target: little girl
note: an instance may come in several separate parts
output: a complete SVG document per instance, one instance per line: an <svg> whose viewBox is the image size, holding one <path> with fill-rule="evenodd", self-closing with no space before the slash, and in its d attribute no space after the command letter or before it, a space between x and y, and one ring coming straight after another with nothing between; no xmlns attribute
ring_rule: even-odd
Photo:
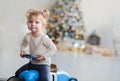
<svg viewBox="0 0 120 81"><path fill-rule="evenodd" d="M26 49L28 45L31 56L32 55L36 55L38 56L37 60L31 60L30 63L28 63L26 64L16 71L15 76L18 77L21 72L28 69L29 67L29 69L38 70L40 77L38 81L49 81L50 66L51 62L50 56L56 53L57 50L56 47L52 41L44 32L45 27L47 23L47 20L49 16L49 11L45 9L41 11L31 9L26 13L27 19L27 24L28 28L30 31L30 32L26 34L23 40L21 46L21 50L20 55L22 58L25 53L26 55Z"/></svg>

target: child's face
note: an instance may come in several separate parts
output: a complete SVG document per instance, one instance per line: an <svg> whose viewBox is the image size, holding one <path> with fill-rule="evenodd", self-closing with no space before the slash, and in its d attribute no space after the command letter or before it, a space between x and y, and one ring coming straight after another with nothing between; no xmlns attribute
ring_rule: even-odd
<svg viewBox="0 0 120 81"><path fill-rule="evenodd" d="M31 16L28 20L27 22L28 28L32 33L36 33L41 31L42 27L43 24L41 19L40 16Z"/></svg>

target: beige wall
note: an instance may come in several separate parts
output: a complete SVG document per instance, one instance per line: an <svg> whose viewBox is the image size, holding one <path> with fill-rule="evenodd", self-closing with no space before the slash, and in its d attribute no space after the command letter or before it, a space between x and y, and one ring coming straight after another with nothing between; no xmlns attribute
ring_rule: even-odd
<svg viewBox="0 0 120 81"><path fill-rule="evenodd" d="M87 35L89 34L95 29L97 33L101 38L101 43L102 45L111 49L113 48L113 44L112 43L114 38L118 40L120 40L120 22L119 24L120 20L120 8L119 10L120 4L119 6L120 0L82 0L81 6L82 12L83 10L84 18L83 16L86 25L87 27Z"/></svg>

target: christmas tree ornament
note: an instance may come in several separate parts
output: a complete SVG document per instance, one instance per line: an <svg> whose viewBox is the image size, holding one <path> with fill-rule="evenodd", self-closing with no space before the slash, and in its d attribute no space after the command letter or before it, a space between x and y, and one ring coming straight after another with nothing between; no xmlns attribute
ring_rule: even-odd
<svg viewBox="0 0 120 81"><path fill-rule="evenodd" d="M54 42L57 42L57 44L61 42L57 41L61 38L64 41L62 42L68 41L64 44L68 44L64 46L66 46L66 50L67 48L71 49L70 45L71 46L73 46L78 49L79 48L81 48L83 44L84 43L80 41L84 41L85 43L84 36L84 32L85 34L84 29L85 29L84 26L82 11L80 11L80 5L77 3L80 3L81 0L57 0L56 4L51 7L51 11L49 12L51 13L50 17L48 21L49 24L46 26L48 26L47 28L48 34ZM73 41L69 41L72 40L74 39L74 44ZM64 40L65 39L67 40Z"/></svg>

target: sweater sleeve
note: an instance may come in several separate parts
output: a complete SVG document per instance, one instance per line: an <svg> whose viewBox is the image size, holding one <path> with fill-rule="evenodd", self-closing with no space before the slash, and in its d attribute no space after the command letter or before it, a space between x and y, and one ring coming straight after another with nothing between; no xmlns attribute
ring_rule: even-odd
<svg viewBox="0 0 120 81"><path fill-rule="evenodd" d="M47 61L47 58L56 53L57 51L57 49L55 45L50 38L46 35L45 36L44 41L44 45L48 50L44 55L44 56Z"/></svg>
<svg viewBox="0 0 120 81"><path fill-rule="evenodd" d="M20 50L22 51L26 51L28 45L27 36L28 35L25 35L21 44Z"/></svg>

